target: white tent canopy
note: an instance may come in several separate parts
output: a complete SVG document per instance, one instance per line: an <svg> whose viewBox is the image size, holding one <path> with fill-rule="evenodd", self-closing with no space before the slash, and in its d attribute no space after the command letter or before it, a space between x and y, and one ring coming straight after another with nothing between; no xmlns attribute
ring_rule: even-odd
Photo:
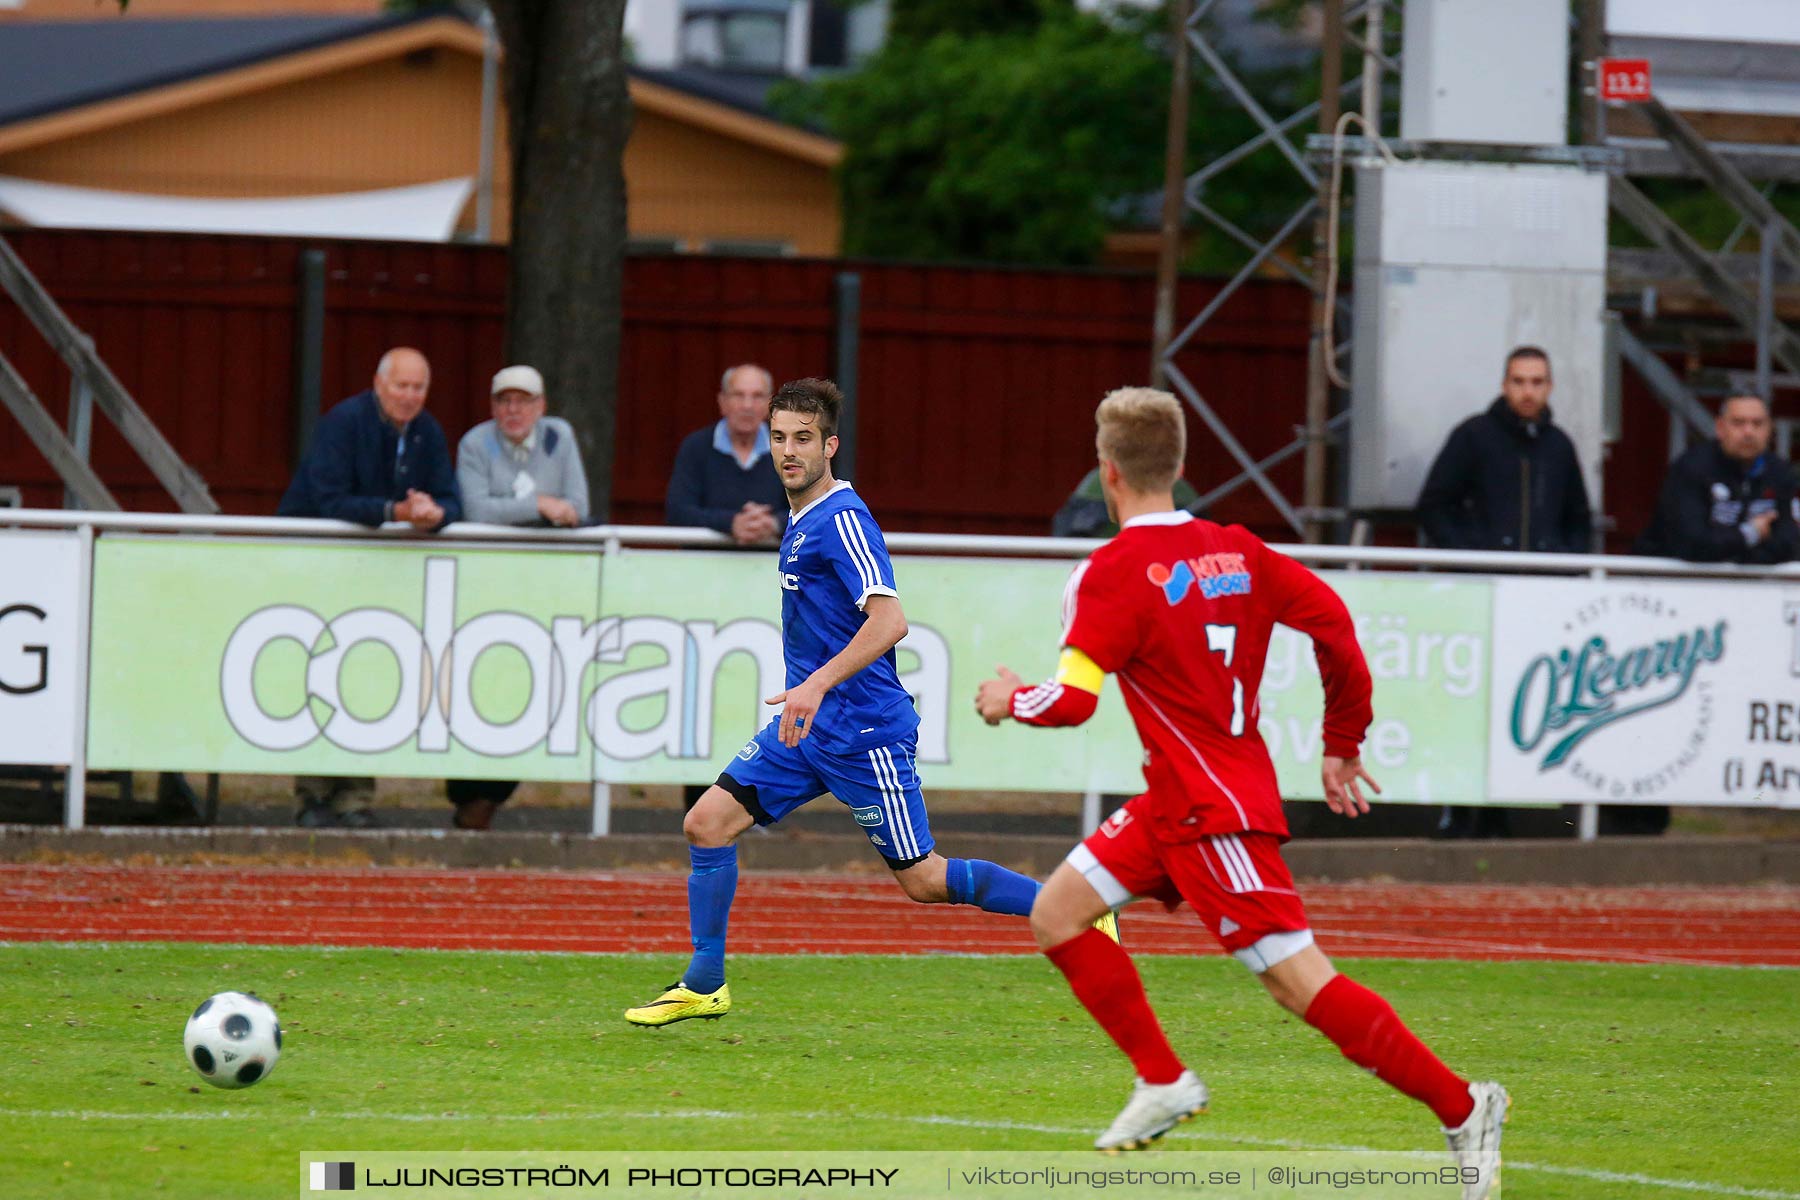
<svg viewBox="0 0 1800 1200"><path fill-rule="evenodd" d="M328 195L264 198L206 198L120 192L54 184L0 175L0 208L27 225L42 227L439 241L449 240L473 188L473 178L464 177L389 189Z"/></svg>

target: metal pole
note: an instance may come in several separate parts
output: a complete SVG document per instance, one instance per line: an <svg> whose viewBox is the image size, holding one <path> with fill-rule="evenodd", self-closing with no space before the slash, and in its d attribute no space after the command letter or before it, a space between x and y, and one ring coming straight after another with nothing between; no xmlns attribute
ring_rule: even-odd
<svg viewBox="0 0 1800 1200"><path fill-rule="evenodd" d="M76 456L82 463L91 465L91 449L93 398L85 373L72 372L68 418L68 436ZM62 507L70 509L83 507L79 493L65 482ZM84 340L91 349L92 341L82 334Z"/></svg>
<svg viewBox="0 0 1800 1200"><path fill-rule="evenodd" d="M1189 42L1187 36L1189 0L1174 0L1170 7L1171 48L1173 57L1171 91L1165 143L1165 170L1153 329L1150 381L1152 387L1165 387L1163 359L1173 331L1183 211L1185 152L1189 102Z"/></svg>
<svg viewBox="0 0 1800 1200"><path fill-rule="evenodd" d="M596 837L609 836L611 829L611 788L609 783L596 779L592 784L591 793L592 804L591 821L591 835Z"/></svg>
<svg viewBox="0 0 1800 1200"><path fill-rule="evenodd" d="M75 619L77 632L72 648L74 660L71 675L74 725L70 760L65 783L65 827L80 830L86 823L87 732L89 721L89 696L88 663L92 634L92 602L96 532L92 525L82 525L77 530L79 549Z"/></svg>
<svg viewBox="0 0 1800 1200"><path fill-rule="evenodd" d="M858 424L858 393L860 346L861 280L858 272L846 271L834 275L834 376L844 399L838 426L839 448L833 464L834 476L841 479L854 479Z"/></svg>
<svg viewBox="0 0 1800 1200"><path fill-rule="evenodd" d="M1380 137L1382 124L1382 100L1383 72L1381 55L1384 47L1385 19L1385 0L1371 0L1365 12L1364 56L1362 74L1361 111L1370 135Z"/></svg>
<svg viewBox="0 0 1800 1200"><path fill-rule="evenodd" d="M299 260L299 283L296 301L295 328L294 438L293 453L296 463L303 457L310 443L320 415L322 386L322 348L324 317L325 252L316 248L301 252Z"/></svg>
<svg viewBox="0 0 1800 1200"><path fill-rule="evenodd" d="M1578 817L1578 840L1584 842L1592 842L1597 838L1599 808L1597 804L1587 803L1579 806Z"/></svg>
<svg viewBox="0 0 1800 1200"><path fill-rule="evenodd" d="M1329 258L1337 249L1327 244L1330 191L1330 171L1318 175L1313 226L1313 291L1306 399L1306 448L1304 456L1304 505L1308 510L1304 535L1308 542L1321 542L1326 527L1316 514L1324 507L1326 488L1326 443L1330 401L1324 338ZM1334 134L1339 116L1343 30L1343 0L1325 0L1321 63L1321 96L1318 131L1327 136Z"/></svg>
<svg viewBox="0 0 1800 1200"><path fill-rule="evenodd" d="M1780 234L1775 221L1764 224L1760 234L1758 254L1758 285L1756 319L1755 366L1757 391L1766 404L1772 404L1771 377L1771 358L1775 319L1775 250Z"/></svg>
<svg viewBox="0 0 1800 1200"><path fill-rule="evenodd" d="M1579 118L1579 137L1582 144L1597 145L1603 141L1604 133L1602 126L1603 104L1598 95L1598 63L1605 53L1605 32L1604 28L1605 0L1579 0L1578 17L1578 63L1576 84Z"/></svg>
<svg viewBox="0 0 1800 1200"><path fill-rule="evenodd" d="M479 19L479 25L484 39L480 117L479 152L476 198L475 237L482 242L491 242L495 167L495 141L498 83L498 42L492 12L484 6Z"/></svg>

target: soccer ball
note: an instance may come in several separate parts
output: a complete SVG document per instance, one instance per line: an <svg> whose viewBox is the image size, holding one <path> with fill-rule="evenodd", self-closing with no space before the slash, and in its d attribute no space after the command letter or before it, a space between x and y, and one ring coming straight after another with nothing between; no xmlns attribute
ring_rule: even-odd
<svg viewBox="0 0 1800 1200"><path fill-rule="evenodd" d="M184 1032L184 1050L189 1063L205 1081L220 1088L235 1089L251 1086L272 1072L280 1055L282 1031L275 1011L252 993L222 992L203 1001L188 1020Z"/></svg>

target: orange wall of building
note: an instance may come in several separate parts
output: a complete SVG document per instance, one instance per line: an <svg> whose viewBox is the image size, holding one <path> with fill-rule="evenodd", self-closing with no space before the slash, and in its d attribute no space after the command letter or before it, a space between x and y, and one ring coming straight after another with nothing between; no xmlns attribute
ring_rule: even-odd
<svg viewBox="0 0 1800 1200"><path fill-rule="evenodd" d="M466 53L437 48L123 123L0 155L0 173L67 185L174 195L255 197L354 192L474 175L478 172L481 63ZM625 159L632 236L680 239L691 250L722 240L779 243L802 255L835 255L840 233L836 192L829 169L639 107ZM494 223L502 239L510 216L504 105L499 114ZM460 227L472 231L475 205L472 199Z"/></svg>
<svg viewBox="0 0 1800 1200"><path fill-rule="evenodd" d="M625 158L630 210L629 222L633 236L680 238L696 250L699 243L719 239L785 243L800 255L829 256L838 253L840 234L836 188L829 168L798 160L638 107Z"/></svg>
<svg viewBox="0 0 1800 1200"><path fill-rule="evenodd" d="M179 195L255 197L346 192L404 185L476 173L478 153L480 63L462 54L434 49L152 116L0 156L0 172L62 184Z"/></svg>

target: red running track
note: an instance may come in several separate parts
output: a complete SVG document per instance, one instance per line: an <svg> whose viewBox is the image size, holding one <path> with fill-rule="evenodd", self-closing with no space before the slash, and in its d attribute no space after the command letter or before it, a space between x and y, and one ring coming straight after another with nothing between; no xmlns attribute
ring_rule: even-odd
<svg viewBox="0 0 1800 1200"><path fill-rule="evenodd" d="M414 869L0 864L0 941L179 941L599 952L687 952L686 877L672 873L468 871ZM1800 888L1618 888L1365 884L1321 884L1304 890L1319 943L1333 956L1800 966ZM926 911L906 900L886 877L745 873L732 914L732 949L738 953L1031 953L1035 948L1022 921L959 906ZM1189 910L1166 915L1158 905L1137 905L1122 919L1128 946L1138 953L1216 953L1216 944Z"/></svg>

